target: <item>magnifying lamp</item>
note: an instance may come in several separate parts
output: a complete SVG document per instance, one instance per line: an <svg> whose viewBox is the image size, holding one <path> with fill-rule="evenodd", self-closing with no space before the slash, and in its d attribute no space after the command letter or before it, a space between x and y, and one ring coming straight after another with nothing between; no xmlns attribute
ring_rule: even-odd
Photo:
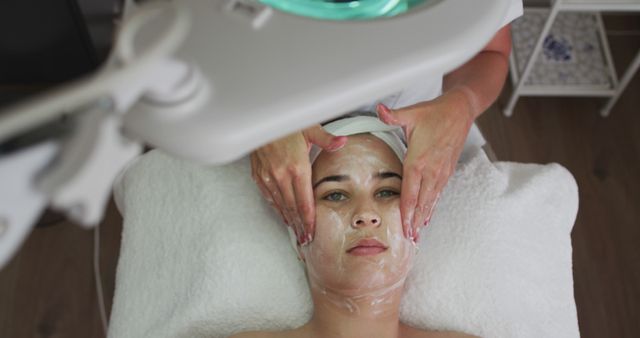
<svg viewBox="0 0 640 338"><path fill-rule="evenodd" d="M77 121L74 131L65 137L9 154L0 154L0 239L0 268L22 242L40 211L47 205L63 211L79 224L91 226L100 222L115 175L140 152L142 143L156 147L176 156L209 164L223 164L237 159L263 144L298 130L340 115L368 102L402 90L407 85L428 77L439 77L463 64L484 47L498 29L508 8L509 0L175 0L146 2L125 14L109 60L95 73L0 112L0 144L65 115L70 115Z"/></svg>
<svg viewBox="0 0 640 338"><path fill-rule="evenodd" d="M259 3L248 1L230 1L216 7L211 1L189 1L193 26L175 55L177 59L193 60L210 85L210 97L202 108L174 118L161 118L142 104L136 104L124 118L126 130L133 136L180 156L208 163L224 163L238 158L264 143L311 125L340 115L366 103L399 91L422 78L441 76L466 62L485 46L499 28L508 6L506 0L428 0L422 1L400 0L325 1L319 0L264 0ZM140 41L150 41L159 28L150 23L148 30L138 32Z"/></svg>
<svg viewBox="0 0 640 338"><path fill-rule="evenodd" d="M282 11L296 15L320 19L335 20L352 20L375 19L385 17L391 17L400 14L405 13L414 7L430 0L261 0L262 3Z"/></svg>

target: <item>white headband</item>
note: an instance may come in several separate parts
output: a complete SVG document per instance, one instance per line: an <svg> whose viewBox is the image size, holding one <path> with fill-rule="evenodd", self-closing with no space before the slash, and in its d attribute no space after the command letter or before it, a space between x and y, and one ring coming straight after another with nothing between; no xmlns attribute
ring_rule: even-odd
<svg viewBox="0 0 640 338"><path fill-rule="evenodd" d="M357 116L337 120L323 126L324 129L335 136L347 136L365 133L369 133L385 142L394 152L402 163L407 149L401 135L403 135L401 127L395 126L391 126L384 123L376 117L370 116ZM311 164L315 161L323 149L313 144L309 154Z"/></svg>

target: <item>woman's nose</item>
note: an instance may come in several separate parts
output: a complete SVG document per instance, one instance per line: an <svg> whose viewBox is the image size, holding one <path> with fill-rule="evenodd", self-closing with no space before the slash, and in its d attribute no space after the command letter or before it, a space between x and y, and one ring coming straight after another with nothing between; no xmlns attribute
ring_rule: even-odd
<svg viewBox="0 0 640 338"><path fill-rule="evenodd" d="M380 217L377 213L370 211L365 212L361 212L355 215L352 221L352 225L354 228L369 227L376 227L380 225L381 221Z"/></svg>

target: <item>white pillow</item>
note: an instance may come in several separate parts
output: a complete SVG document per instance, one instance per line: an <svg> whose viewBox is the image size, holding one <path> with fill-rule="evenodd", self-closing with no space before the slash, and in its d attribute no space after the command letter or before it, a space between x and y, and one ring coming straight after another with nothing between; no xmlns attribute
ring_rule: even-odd
<svg viewBox="0 0 640 338"><path fill-rule="evenodd" d="M226 166L209 168L174 159L158 151L152 151L130 166L116 185L116 201L125 218L109 337L225 337L233 333L248 330L279 330L301 326L311 317L312 305L303 269L289 243L286 229L260 196L250 177L249 161L245 159ZM578 199L576 183L569 172L557 164L545 165L506 163L491 163L479 148L461 164L447 186L433 217L431 226L421 233L420 251L408 281L401 309L401 319L410 325L426 329L456 330L485 337L579 337L573 290L570 233L576 216Z"/></svg>

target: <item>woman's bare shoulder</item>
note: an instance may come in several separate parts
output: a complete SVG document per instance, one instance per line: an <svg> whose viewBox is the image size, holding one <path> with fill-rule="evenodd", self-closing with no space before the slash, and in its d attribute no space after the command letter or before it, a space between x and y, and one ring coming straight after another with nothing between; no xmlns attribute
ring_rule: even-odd
<svg viewBox="0 0 640 338"><path fill-rule="evenodd" d="M412 328L404 331L402 335L405 338L478 338L480 337L459 332L449 331L426 331ZM296 329L291 331L274 332L260 331L243 332L229 337L227 338L291 338L300 336Z"/></svg>

